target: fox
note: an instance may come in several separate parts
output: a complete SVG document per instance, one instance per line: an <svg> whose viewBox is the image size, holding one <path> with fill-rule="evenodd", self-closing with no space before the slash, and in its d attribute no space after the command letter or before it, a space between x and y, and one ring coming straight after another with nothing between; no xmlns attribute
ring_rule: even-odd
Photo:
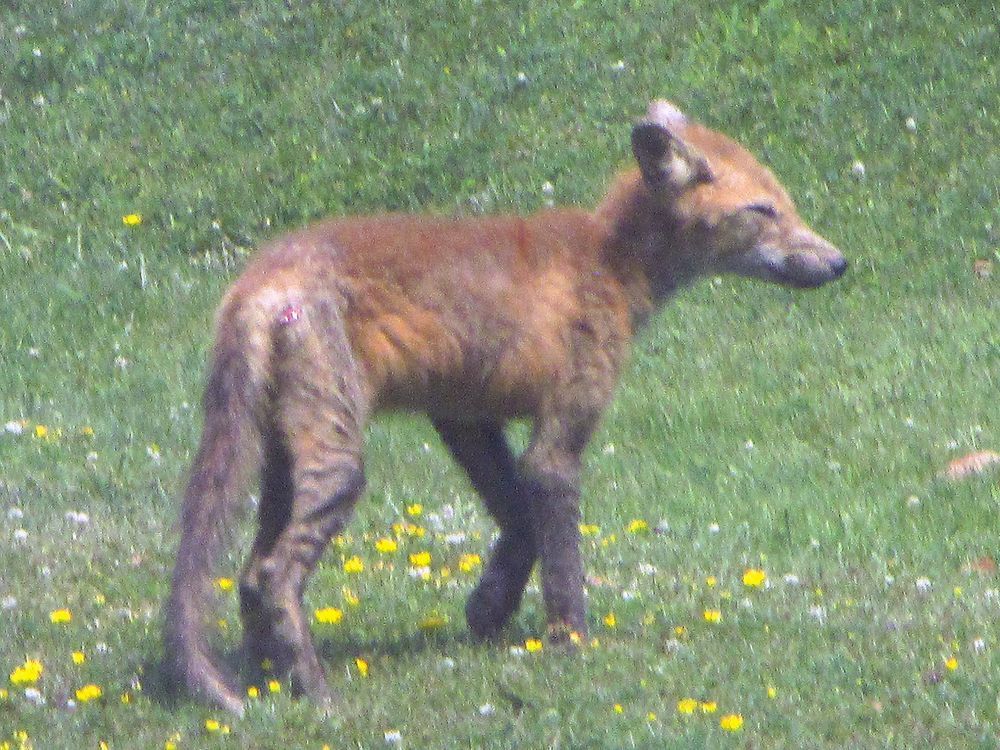
<svg viewBox="0 0 1000 750"><path fill-rule="evenodd" d="M264 243L225 294L216 315L215 338L203 398L203 428L180 509L180 534L164 625L165 665L175 684L200 699L238 714L245 710L238 681L211 652L207 617L212 605L212 576L233 516L255 475L259 485L256 533L238 583L243 652L250 665L269 660L274 672L288 677L295 694L328 706L333 699L301 601L305 587L332 537L343 530L366 486L362 441L366 425L379 411L398 410L425 414L499 528L480 579L466 600L466 622L475 639L496 639L517 608L537 562L549 641L570 650L587 632L584 567L580 547L580 479L585 449L609 403L637 335L668 298L703 275L734 274L799 289L816 288L842 276L849 265L841 251L806 225L782 184L741 145L662 99L653 101L631 130L632 166L619 173L595 208L551 207L529 215L446 217L429 214L382 214L328 218ZM515 418L531 422L527 447L515 456L504 429Z"/></svg>

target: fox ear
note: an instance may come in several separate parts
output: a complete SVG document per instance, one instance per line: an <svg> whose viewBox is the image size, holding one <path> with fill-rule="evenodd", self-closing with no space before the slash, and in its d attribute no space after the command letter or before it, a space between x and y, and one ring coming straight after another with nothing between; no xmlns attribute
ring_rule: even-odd
<svg viewBox="0 0 1000 750"><path fill-rule="evenodd" d="M680 189L701 182L709 182L715 178L707 159L679 135L687 123L687 117L670 102L659 100L651 104L646 118L635 125L632 132L632 148L644 179L649 186L656 188L669 187Z"/></svg>

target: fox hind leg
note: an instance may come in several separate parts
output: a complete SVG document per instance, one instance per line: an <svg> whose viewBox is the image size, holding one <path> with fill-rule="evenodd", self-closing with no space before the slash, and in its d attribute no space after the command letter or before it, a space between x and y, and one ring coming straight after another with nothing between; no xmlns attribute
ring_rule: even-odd
<svg viewBox="0 0 1000 750"><path fill-rule="evenodd" d="M491 422L466 423L447 420L435 420L435 427L457 462L466 472L473 486L500 527L500 536L493 549L480 581L469 597L466 608L467 622L475 637L488 638L496 636L519 606L523 592L537 557L530 509L516 472L516 461L511 452L499 423Z"/></svg>
<svg viewBox="0 0 1000 750"><path fill-rule="evenodd" d="M271 410L272 429L267 432L266 452L261 485L260 528L240 582L241 614L245 627L247 651L256 659L271 659L277 671L290 673L294 692L322 701L331 697L302 606L303 589L331 538L345 526L365 485L361 448L364 407L360 378L341 328L329 324L331 318L311 310L302 312L277 337L274 395Z"/></svg>

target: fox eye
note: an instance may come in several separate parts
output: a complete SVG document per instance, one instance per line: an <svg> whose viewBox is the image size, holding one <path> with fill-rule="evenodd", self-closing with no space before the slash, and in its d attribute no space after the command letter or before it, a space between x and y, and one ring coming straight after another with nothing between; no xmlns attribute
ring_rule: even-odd
<svg viewBox="0 0 1000 750"><path fill-rule="evenodd" d="M772 204L766 203L753 203L745 207L745 210L751 212L770 218L777 218L778 212L776 208Z"/></svg>

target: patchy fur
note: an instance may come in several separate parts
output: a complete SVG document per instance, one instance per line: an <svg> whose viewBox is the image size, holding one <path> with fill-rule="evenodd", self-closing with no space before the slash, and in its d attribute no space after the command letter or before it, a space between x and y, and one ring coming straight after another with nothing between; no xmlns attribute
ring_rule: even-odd
<svg viewBox="0 0 1000 750"><path fill-rule="evenodd" d="M175 679L200 697L236 712L242 711L241 692L211 656L205 626L214 565L228 514L253 471L260 476L259 526L239 587L245 650L254 663L265 657L290 674L295 691L323 701L330 695L301 604L303 588L332 535L344 527L365 485L361 437L367 420L380 409L424 411L500 526L500 537L467 606L468 625L480 637L495 636L517 608L532 568L539 561L550 636L561 642L586 633L582 565L578 536L581 455L613 393L635 333L673 292L701 275L730 272L796 287L815 287L839 277L847 265L839 251L805 226L776 178L737 143L689 119L668 102L655 102L631 135L638 168L619 176L595 211L564 207L527 216L449 219L431 216L381 215L329 219L267 243L228 292L218 312L215 346L204 398L205 426L182 506L181 535L165 627L166 657ZM504 437L503 424L515 417L531 418L534 430L524 455L514 457Z"/></svg>

